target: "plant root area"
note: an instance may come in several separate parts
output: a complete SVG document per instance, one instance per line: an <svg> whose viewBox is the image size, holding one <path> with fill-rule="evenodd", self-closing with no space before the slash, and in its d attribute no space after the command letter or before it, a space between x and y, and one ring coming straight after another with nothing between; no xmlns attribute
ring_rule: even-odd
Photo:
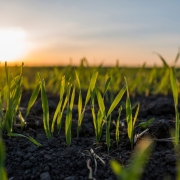
<svg viewBox="0 0 180 180"><path fill-rule="evenodd" d="M155 118L154 122L148 126L149 130L140 137L132 150L127 133L127 125L125 116L125 110L123 110L121 116L120 136L118 146L116 145L115 136L115 124L112 124L110 128L111 136L111 146L109 152L107 151L106 138L106 129L104 125L102 136L100 142L95 142L95 135L93 123L90 106L87 107L85 113L79 137L77 139L77 126L78 112L76 104L73 109L72 132L72 142L69 148L68 145L67 147L65 133L65 111L62 120L62 127L59 133L56 129L52 138L48 140L44 132L42 107L40 97L36 102L31 110L30 114L27 119L27 124L25 128L18 127L21 123L17 121L14 125L13 132L31 136L43 145L38 147L25 138L19 137L8 137L4 131L3 135L3 139L6 149L6 155L5 166L9 180L66 180L103 179L114 180L116 178L110 166L110 161L115 160L126 169L132 160L131 157L134 153L137 153L137 144L148 136L152 138L154 142L153 150L144 168L141 180L161 180L165 178L172 179L176 179L177 170L176 165L177 160L172 141L167 138L171 138L170 131L175 128L175 115L173 98L171 96L153 95L148 97L142 96L136 96L131 98L132 104L138 101L140 102L140 110L135 127L134 135L140 134L142 132L146 129L138 126L139 123L149 120L151 118ZM50 118L50 125L58 102L59 97L54 95L48 95ZM24 93L22 98L21 107L27 107L30 96L28 93ZM118 108L112 112L112 122L117 120L118 114ZM25 116L25 111L21 113ZM107 108L109 106L107 102Z"/></svg>

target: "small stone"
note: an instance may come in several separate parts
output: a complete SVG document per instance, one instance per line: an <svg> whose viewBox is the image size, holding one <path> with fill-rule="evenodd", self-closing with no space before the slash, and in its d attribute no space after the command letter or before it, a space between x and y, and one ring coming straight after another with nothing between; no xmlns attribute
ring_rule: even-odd
<svg viewBox="0 0 180 180"><path fill-rule="evenodd" d="M76 176L68 176L70 177L66 177L65 180L75 180L76 178Z"/></svg>
<svg viewBox="0 0 180 180"><path fill-rule="evenodd" d="M25 160L29 159L32 155L33 154L29 153L24 156L24 160Z"/></svg>
<svg viewBox="0 0 180 180"><path fill-rule="evenodd" d="M46 173L42 173L40 176L40 180L51 180L51 178L49 172L44 172Z"/></svg>
<svg viewBox="0 0 180 180"><path fill-rule="evenodd" d="M166 162L171 164L175 164L176 160L176 159L175 155L171 154L167 154L166 157Z"/></svg>
<svg viewBox="0 0 180 180"><path fill-rule="evenodd" d="M45 156L44 154L44 159L47 161L49 161L53 158L51 156L46 154Z"/></svg>
<svg viewBox="0 0 180 180"><path fill-rule="evenodd" d="M44 172L48 172L50 170L49 166L45 166L44 171Z"/></svg>

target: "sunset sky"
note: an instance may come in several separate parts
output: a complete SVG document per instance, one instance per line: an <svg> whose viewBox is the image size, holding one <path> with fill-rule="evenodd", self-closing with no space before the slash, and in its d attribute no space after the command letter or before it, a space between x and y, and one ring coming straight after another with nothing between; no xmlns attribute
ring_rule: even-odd
<svg viewBox="0 0 180 180"><path fill-rule="evenodd" d="M0 61L17 62L23 62L27 65L67 65L70 61L75 65L79 64L81 58L86 57L91 65L97 65L103 62L104 65L114 65L118 59L120 65L133 66L139 66L146 62L148 66L155 64L160 65L161 61L153 52L155 51L159 53L166 59L168 63L172 64L180 48L180 0L164 0L152 1L139 0L135 1L115 0L49 0L31 0L27 1L23 0L0 0Z"/></svg>

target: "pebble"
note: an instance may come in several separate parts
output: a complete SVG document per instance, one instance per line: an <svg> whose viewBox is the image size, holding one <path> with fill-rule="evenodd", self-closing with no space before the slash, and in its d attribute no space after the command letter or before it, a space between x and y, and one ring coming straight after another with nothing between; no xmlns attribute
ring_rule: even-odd
<svg viewBox="0 0 180 180"><path fill-rule="evenodd" d="M40 176L40 180L51 180L51 178L49 172L44 172L46 173L42 173Z"/></svg>
<svg viewBox="0 0 180 180"><path fill-rule="evenodd" d="M176 162L176 158L175 155L171 154L167 154L166 157L166 162L169 163L174 164Z"/></svg>

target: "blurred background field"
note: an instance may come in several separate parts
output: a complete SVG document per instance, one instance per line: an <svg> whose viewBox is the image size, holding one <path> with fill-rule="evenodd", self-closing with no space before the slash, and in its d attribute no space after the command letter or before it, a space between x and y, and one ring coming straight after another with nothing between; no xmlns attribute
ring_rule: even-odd
<svg viewBox="0 0 180 180"><path fill-rule="evenodd" d="M46 84L46 88L47 92L54 94L59 94L60 83L63 76L65 76L65 80L75 84L76 77L75 79L75 69L78 73L81 82L82 90L86 91L89 86L89 82L92 74L97 69L99 73L97 80L97 85L102 91L106 81L108 77L111 77L111 84L109 90L112 94L116 94L123 85L125 85L124 77L127 77L129 84L129 88L131 95L143 95L147 96L151 94L160 94L167 95L171 93L170 85L169 80L169 67L165 64L161 67L146 67L145 63L140 67L123 67L119 66L118 60L114 67L103 67L103 65L95 66L89 66L86 59L82 59L79 66L74 66L70 65L66 66L34 67L29 67L23 66L23 91L32 91L36 86L39 82L39 78L37 74L39 72L45 80ZM0 90L6 83L5 72L4 65L1 64L0 71L1 71ZM11 66L10 69L11 74L11 78L19 74L21 70L21 66ZM180 79L180 69L176 67L176 73L177 79Z"/></svg>

